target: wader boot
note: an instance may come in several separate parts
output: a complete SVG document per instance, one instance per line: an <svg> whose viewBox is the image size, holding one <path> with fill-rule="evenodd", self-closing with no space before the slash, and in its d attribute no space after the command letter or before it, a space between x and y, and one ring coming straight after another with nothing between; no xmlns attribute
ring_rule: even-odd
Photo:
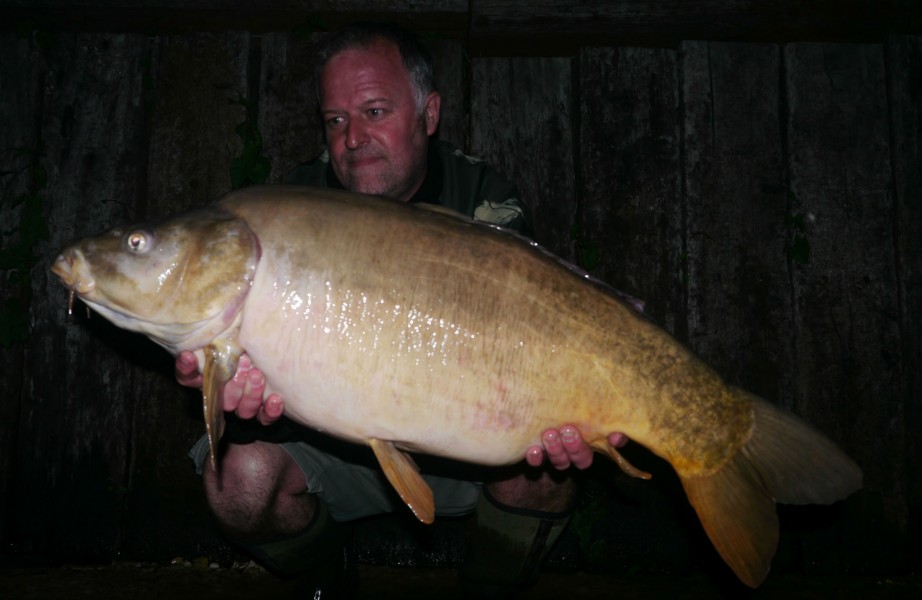
<svg viewBox="0 0 922 600"><path fill-rule="evenodd" d="M468 599L489 599L508 598L537 580L541 564L569 521L572 511L556 513L519 509L501 504L483 488L472 521L468 523L465 533L465 556L459 572L462 590Z"/></svg>
<svg viewBox="0 0 922 600"><path fill-rule="evenodd" d="M358 586L358 574L351 525L338 523L331 518L325 504L318 501L318 510L309 524L302 530L292 535L259 545L237 544L268 570L279 577L296 581L296 597L311 600L331 600L350 599L356 597Z"/></svg>

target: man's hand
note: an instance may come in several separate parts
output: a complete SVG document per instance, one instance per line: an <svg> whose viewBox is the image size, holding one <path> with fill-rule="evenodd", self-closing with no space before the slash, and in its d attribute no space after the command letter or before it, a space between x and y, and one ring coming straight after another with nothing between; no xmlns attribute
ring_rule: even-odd
<svg viewBox="0 0 922 600"><path fill-rule="evenodd" d="M582 438L577 428L570 425L566 425L558 429L550 429L543 431L542 440L543 447L538 445L532 446L526 451L526 462L530 465L536 467L541 466L546 458L556 470L564 470L572 466L581 470L586 469L593 463L593 451ZM615 447L623 447L629 440L625 434L618 432L611 432L608 438L609 443Z"/></svg>
<svg viewBox="0 0 922 600"><path fill-rule="evenodd" d="M194 354L190 351L182 351L176 359L175 368L175 375L178 382L183 386L197 388L201 388L203 383L202 376L198 369L198 363Z"/></svg>
<svg viewBox="0 0 922 600"><path fill-rule="evenodd" d="M270 425L282 416L284 406L281 397L276 394L271 394L264 399L265 387L265 379L261 371L253 367L248 357L245 353L240 359L235 375L224 387L222 402L223 409L228 412L233 412L243 419L251 419L255 417L261 425ZM202 386L202 377L198 370L197 360L192 352L184 351L177 358L175 366L176 379L181 385L198 388Z"/></svg>

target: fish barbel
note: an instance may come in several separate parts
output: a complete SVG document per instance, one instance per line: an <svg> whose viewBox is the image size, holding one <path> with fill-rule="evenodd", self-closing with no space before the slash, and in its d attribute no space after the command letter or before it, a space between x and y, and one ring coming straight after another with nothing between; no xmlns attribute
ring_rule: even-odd
<svg viewBox="0 0 922 600"><path fill-rule="evenodd" d="M117 326L145 334L173 354L193 350L202 364L205 416L213 463L224 420L217 399L244 351L264 373L268 389L284 397L286 415L304 425L350 441L371 446L390 482L422 522L434 520L433 496L406 452L419 452L488 465L518 463L544 429L572 422L594 450L618 460L628 472L638 475L607 442L608 433L619 430L672 465L715 548L743 582L755 588L767 575L779 536L775 503L832 503L861 487L861 470L828 439L791 414L725 382L701 360L613 292L515 234L435 210L345 192L288 186L265 186L233 192L211 207L85 239L64 250L52 268L70 291Z"/></svg>

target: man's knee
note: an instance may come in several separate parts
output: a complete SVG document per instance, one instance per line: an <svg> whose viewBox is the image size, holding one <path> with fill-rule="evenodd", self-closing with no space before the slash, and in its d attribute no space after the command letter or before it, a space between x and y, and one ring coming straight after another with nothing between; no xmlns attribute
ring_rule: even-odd
<svg viewBox="0 0 922 600"><path fill-rule="evenodd" d="M575 480L565 474L542 470L538 472L527 471L506 479L497 480L486 484L491 496L507 506L529 510L548 512L565 512L571 510L576 500L577 488Z"/></svg>
<svg viewBox="0 0 922 600"><path fill-rule="evenodd" d="M284 501L283 495L290 497L303 492L305 488L304 476L284 449L276 444L256 442L245 445L228 444L220 458L216 472L207 465L203 474L206 497L213 512L225 527L238 532L248 531L256 522L264 525L273 512L277 511L279 503Z"/></svg>

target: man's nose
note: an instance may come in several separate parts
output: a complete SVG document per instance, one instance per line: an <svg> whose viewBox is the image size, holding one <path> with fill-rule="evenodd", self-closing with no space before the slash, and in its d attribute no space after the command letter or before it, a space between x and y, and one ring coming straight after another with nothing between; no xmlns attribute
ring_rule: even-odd
<svg viewBox="0 0 922 600"><path fill-rule="evenodd" d="M350 149L355 149L367 143L368 137L367 127L362 123L354 120L350 120L347 127L346 136L346 146Z"/></svg>

